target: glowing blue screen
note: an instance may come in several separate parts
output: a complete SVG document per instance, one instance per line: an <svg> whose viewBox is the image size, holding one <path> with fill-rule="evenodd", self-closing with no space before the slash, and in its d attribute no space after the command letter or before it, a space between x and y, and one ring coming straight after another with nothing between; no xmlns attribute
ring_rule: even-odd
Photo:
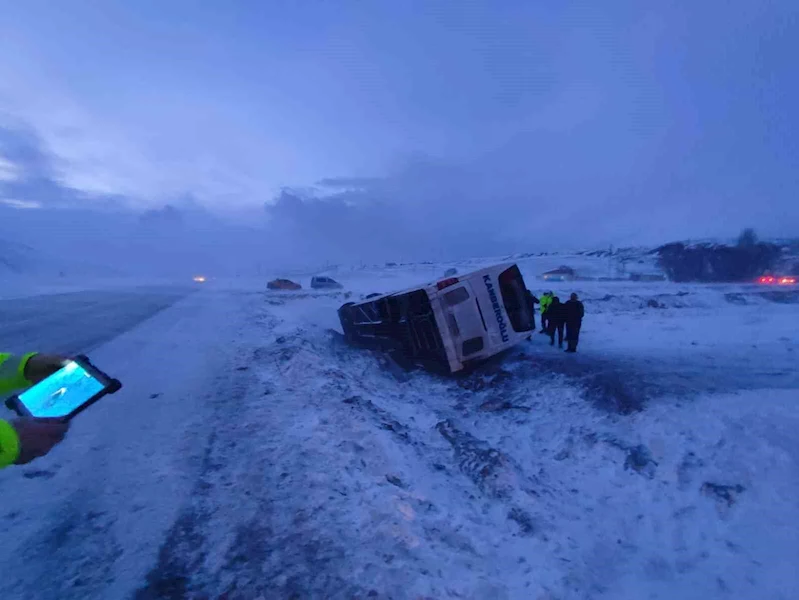
<svg viewBox="0 0 799 600"><path fill-rule="evenodd" d="M104 385L96 379L77 363L70 361L59 371L19 395L20 400L33 417L63 417L68 415L87 401L104 389Z"/></svg>

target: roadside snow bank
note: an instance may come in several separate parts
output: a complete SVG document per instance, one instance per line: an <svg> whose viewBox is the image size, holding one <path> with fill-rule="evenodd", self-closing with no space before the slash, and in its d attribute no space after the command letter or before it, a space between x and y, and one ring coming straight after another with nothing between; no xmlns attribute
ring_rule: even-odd
<svg viewBox="0 0 799 600"><path fill-rule="evenodd" d="M216 464L229 465L208 479L206 540L198 545L203 559L189 559L194 584L206 593L234 598L265 597L327 597L522 598L651 597L655 598L778 597L798 587L790 559L798 545L787 524L799 516L793 499L799 491L794 477L799 451L789 435L799 415L790 393L776 390L718 396L699 395L689 402L666 396L627 417L596 409L592 392L564 374L539 369L526 351L467 378L452 380L388 369L382 357L346 347L337 335L314 323L327 299L303 298L266 306L258 322L269 324L253 357L260 393L247 393L248 435L231 446L218 439ZM541 336L529 347L545 352Z"/></svg>

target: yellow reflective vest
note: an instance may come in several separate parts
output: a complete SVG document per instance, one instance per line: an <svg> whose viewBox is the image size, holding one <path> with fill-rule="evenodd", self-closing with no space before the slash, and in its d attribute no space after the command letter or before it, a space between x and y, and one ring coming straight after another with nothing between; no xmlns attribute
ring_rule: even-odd
<svg viewBox="0 0 799 600"><path fill-rule="evenodd" d="M554 296L547 294L543 294L540 299L540 310L541 314L545 314L552 302Z"/></svg>
<svg viewBox="0 0 799 600"><path fill-rule="evenodd" d="M5 396L16 390L28 387L32 384L25 377L24 372L28 361L35 353L18 356L7 353L0 353L0 397ZM0 420L0 469L12 464L17 460L19 453L19 439L15 429L10 423L4 420Z"/></svg>

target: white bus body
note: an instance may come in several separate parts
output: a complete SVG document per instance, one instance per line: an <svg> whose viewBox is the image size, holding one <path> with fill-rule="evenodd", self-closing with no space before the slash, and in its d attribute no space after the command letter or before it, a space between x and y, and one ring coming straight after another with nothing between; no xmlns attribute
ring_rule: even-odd
<svg viewBox="0 0 799 600"><path fill-rule="evenodd" d="M444 279L407 290L373 297L357 303L348 303L339 308L339 316L345 336L351 342L401 353L407 360L430 369L456 373L471 365L485 360L528 338L533 331L532 307L525 296L526 287L518 267L512 263L488 267L473 272Z"/></svg>

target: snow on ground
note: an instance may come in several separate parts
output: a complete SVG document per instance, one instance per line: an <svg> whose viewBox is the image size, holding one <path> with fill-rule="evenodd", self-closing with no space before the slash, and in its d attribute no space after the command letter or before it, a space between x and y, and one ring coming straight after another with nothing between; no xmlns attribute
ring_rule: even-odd
<svg viewBox="0 0 799 600"><path fill-rule="evenodd" d="M65 598L125 598L143 581L148 565L155 559L164 534L173 523L182 504L189 500L200 470L208 439L220 417L220 408L236 385L235 342L241 322L249 313L246 294L192 294L132 330L92 352L92 360L124 381L123 391L98 403L74 422L67 441L57 451L27 467L3 471L0 477L3 493L3 520L0 591L6 597ZM42 298L55 308L61 305L63 296ZM80 333L80 320L76 320L76 332Z"/></svg>
<svg viewBox="0 0 799 600"><path fill-rule="evenodd" d="M690 286L586 282L551 285L563 298L574 287L586 300L587 315L579 354L563 355L541 334L473 374L453 379L397 370L378 355L347 347L335 332L342 293L270 293L227 281L213 282L92 352L92 359L124 381L126 389L78 418L66 442L45 459L0 473L3 495L0 593L8 597L177 599L182 598L464 598L485 599L796 598L799 589L793 558L798 553L799 413L796 354L799 349L799 307L789 291L777 296L746 286ZM342 272L337 276L354 295L384 291L438 278L447 264Z"/></svg>

